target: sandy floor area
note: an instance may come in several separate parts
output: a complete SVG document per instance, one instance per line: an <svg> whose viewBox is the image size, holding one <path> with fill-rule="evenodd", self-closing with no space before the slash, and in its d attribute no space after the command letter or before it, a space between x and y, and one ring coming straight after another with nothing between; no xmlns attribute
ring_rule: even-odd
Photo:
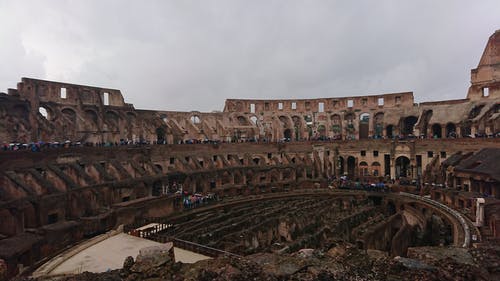
<svg viewBox="0 0 500 281"><path fill-rule="evenodd" d="M88 248L75 255L62 263L51 272L50 275L69 273L78 273L86 271L93 272L104 272L108 270L121 268L126 257L131 256L135 258L138 254L140 249L146 247L160 245L160 243L122 233L111 237ZM205 256L178 248L174 248L174 252L176 261L180 261L186 263L193 263L197 261L211 258Z"/></svg>

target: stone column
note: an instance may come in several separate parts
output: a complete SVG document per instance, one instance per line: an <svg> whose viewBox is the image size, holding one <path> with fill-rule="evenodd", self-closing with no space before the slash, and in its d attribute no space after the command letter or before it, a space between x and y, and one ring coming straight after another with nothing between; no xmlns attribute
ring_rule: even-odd
<svg viewBox="0 0 500 281"><path fill-rule="evenodd" d="M476 201L476 217L475 226L480 227L484 225L484 205L485 201L484 198L477 198Z"/></svg>
<svg viewBox="0 0 500 281"><path fill-rule="evenodd" d="M395 158L393 157L391 157L390 162L390 175L391 179L395 179L396 177L395 160Z"/></svg>

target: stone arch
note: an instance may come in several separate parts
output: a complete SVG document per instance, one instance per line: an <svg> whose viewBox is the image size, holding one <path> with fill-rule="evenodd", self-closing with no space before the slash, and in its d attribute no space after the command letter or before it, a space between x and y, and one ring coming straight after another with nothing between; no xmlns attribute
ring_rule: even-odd
<svg viewBox="0 0 500 281"><path fill-rule="evenodd" d="M456 129L456 125L455 124L450 122L446 126L446 137L451 138L453 138L457 137Z"/></svg>
<svg viewBox="0 0 500 281"><path fill-rule="evenodd" d="M275 169L274 169L270 171L269 174L270 181L271 183L275 183L280 181L280 176L279 172Z"/></svg>
<svg viewBox="0 0 500 281"><path fill-rule="evenodd" d="M252 125L257 125L258 122L258 118L254 115L250 117L250 121L254 124Z"/></svg>
<svg viewBox="0 0 500 281"><path fill-rule="evenodd" d="M294 136L295 140L300 140L302 137L302 133L303 123L302 118L296 115L294 115L293 117L292 115L292 120L294 128Z"/></svg>
<svg viewBox="0 0 500 281"><path fill-rule="evenodd" d="M367 162L363 161L359 163L359 172L360 176L369 176L370 174L369 170L369 166L368 166Z"/></svg>
<svg viewBox="0 0 500 281"><path fill-rule="evenodd" d="M24 119L28 119L28 111L29 113L27 106L17 104L19 105L15 105L12 109L12 111L9 110L9 111L13 116Z"/></svg>
<svg viewBox="0 0 500 281"><path fill-rule="evenodd" d="M409 177L411 173L410 164L410 160L408 157L404 156L400 156L395 159L396 178L407 177Z"/></svg>
<svg viewBox="0 0 500 281"><path fill-rule="evenodd" d="M288 128L284 130L284 136L285 140L289 141L290 140L292 139L292 130Z"/></svg>
<svg viewBox="0 0 500 281"><path fill-rule="evenodd" d="M384 114L383 112L379 112L375 114L373 120L373 126L374 130L373 134L375 138L381 138L383 137L384 121L383 123L384 118Z"/></svg>
<svg viewBox="0 0 500 281"><path fill-rule="evenodd" d="M166 132L167 134L166 126L164 125L157 127L155 131L157 140L156 138L157 143L162 144L166 142Z"/></svg>
<svg viewBox="0 0 500 281"><path fill-rule="evenodd" d="M161 172L159 173L163 173L163 166L161 164L157 163L153 165Z"/></svg>
<svg viewBox="0 0 500 281"><path fill-rule="evenodd" d="M355 118L355 114L351 112L349 113L347 113L344 117L345 120L347 125L346 126L346 139L354 139L356 138L355 135L356 130L354 122Z"/></svg>
<svg viewBox="0 0 500 281"><path fill-rule="evenodd" d="M75 123L76 121L76 115L77 117L75 110L74 110L70 108L63 108L61 111L62 116L68 121L72 122L70 123Z"/></svg>
<svg viewBox="0 0 500 281"><path fill-rule="evenodd" d="M222 174L221 178L222 184L223 185L232 183L232 179L233 179L232 175L227 171L224 171Z"/></svg>
<svg viewBox="0 0 500 281"><path fill-rule="evenodd" d="M197 114L193 115L190 117L190 121L194 124L200 124L201 122L201 117L200 119L199 115L195 115Z"/></svg>
<svg viewBox="0 0 500 281"><path fill-rule="evenodd" d="M239 185L240 184L244 184L243 179L243 177L242 172L241 172L237 170L236 169L233 173L234 179L234 183Z"/></svg>
<svg viewBox="0 0 500 281"><path fill-rule="evenodd" d="M137 115L133 112L126 112L126 117L128 122L135 122L135 121L137 117ZM166 114L165 117L166 119Z"/></svg>
<svg viewBox="0 0 500 281"><path fill-rule="evenodd" d="M280 122L281 121L283 129L284 128L290 128L292 127L292 123L289 117L282 115L280 116L279 117Z"/></svg>
<svg viewBox="0 0 500 281"><path fill-rule="evenodd" d="M336 114L334 114L330 116L331 122L331 129L333 133L335 139L337 139L341 138L342 134L342 121L340 115Z"/></svg>
<svg viewBox="0 0 500 281"><path fill-rule="evenodd" d="M108 126L108 130L116 131L119 127L119 116L117 112L111 110L107 110L105 114L105 122Z"/></svg>
<svg viewBox="0 0 500 281"><path fill-rule="evenodd" d="M347 175L349 179L354 179L356 167L356 161L355 157L351 156L348 156L347 159Z"/></svg>
<svg viewBox="0 0 500 281"><path fill-rule="evenodd" d="M73 109L69 108L65 108L61 110L62 120L62 124L64 136L67 139L72 139L75 137L74 133L76 129L77 114L76 113Z"/></svg>
<svg viewBox="0 0 500 281"><path fill-rule="evenodd" d="M343 157L341 156L339 156L338 159L337 168L338 166L338 171L339 175L343 176L346 172L345 165L345 161Z"/></svg>
<svg viewBox="0 0 500 281"><path fill-rule="evenodd" d="M371 164L371 169L372 175L378 177L376 176L380 176L382 175L382 171L381 164L378 162L376 161Z"/></svg>
<svg viewBox="0 0 500 281"><path fill-rule="evenodd" d="M85 123L86 125L87 123L87 128L91 130L97 130L98 119L98 115L97 114L94 110L88 109L84 111Z"/></svg>
<svg viewBox="0 0 500 281"><path fill-rule="evenodd" d="M319 126L318 124L317 131L320 137L326 137L326 129L325 125L321 124Z"/></svg>
<svg viewBox="0 0 500 281"><path fill-rule="evenodd" d="M395 135L395 126L393 125L388 125L386 128L386 136L389 138L393 138Z"/></svg>
<svg viewBox="0 0 500 281"><path fill-rule="evenodd" d="M367 139L369 136L369 130L370 114L365 112L359 115L359 139Z"/></svg>
<svg viewBox="0 0 500 281"><path fill-rule="evenodd" d="M50 107L43 105L41 105L38 110L39 114L44 118L50 121L54 119L54 114L51 108Z"/></svg>
<svg viewBox="0 0 500 281"><path fill-rule="evenodd" d="M403 119L401 123L401 133L405 136L412 135L414 131L414 127L418 120L419 119L415 116L408 116L404 118Z"/></svg>
<svg viewBox="0 0 500 281"><path fill-rule="evenodd" d="M468 119L473 119L479 115L482 109L485 105L486 104L481 104L474 106L469 112Z"/></svg>
<svg viewBox="0 0 500 281"><path fill-rule="evenodd" d="M250 125L248 119L244 116L241 115L237 117L238 123L241 126L246 126Z"/></svg>
<svg viewBox="0 0 500 281"><path fill-rule="evenodd" d="M432 137L435 138L442 138L442 129L440 124L436 123L432 125Z"/></svg>

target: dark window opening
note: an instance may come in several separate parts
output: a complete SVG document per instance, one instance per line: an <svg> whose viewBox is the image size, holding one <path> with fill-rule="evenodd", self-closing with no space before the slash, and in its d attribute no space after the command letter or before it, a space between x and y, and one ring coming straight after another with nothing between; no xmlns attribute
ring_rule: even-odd
<svg viewBox="0 0 500 281"><path fill-rule="evenodd" d="M58 214L56 213L52 213L54 214L49 214L48 216L47 223L50 224L56 223L58 220Z"/></svg>
<svg viewBox="0 0 500 281"><path fill-rule="evenodd" d="M433 156L433 151L428 151L427 154L428 158L432 158Z"/></svg>
<svg viewBox="0 0 500 281"><path fill-rule="evenodd" d="M361 152L361 156L366 156L366 151L362 150Z"/></svg>
<svg viewBox="0 0 500 281"><path fill-rule="evenodd" d="M373 155L374 157L378 157L379 153L378 151L373 151Z"/></svg>

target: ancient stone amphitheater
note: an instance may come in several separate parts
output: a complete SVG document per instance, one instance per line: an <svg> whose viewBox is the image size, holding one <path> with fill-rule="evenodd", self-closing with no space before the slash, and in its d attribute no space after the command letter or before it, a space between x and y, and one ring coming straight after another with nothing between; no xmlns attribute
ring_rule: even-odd
<svg viewBox="0 0 500 281"><path fill-rule="evenodd" d="M499 278L500 200L500 30L490 37L477 68L471 70L471 85L465 99L415 103L411 92L340 98L336 97L295 100L226 100L224 111L211 113L140 110L125 102L119 90L25 78L6 93L0 93L0 233L0 279L29 275L44 262L86 240L122 226L125 232L160 242L168 242L216 258L191 265L168 264L162 267L131 271L130 267L102 274L60 278L135 280L153 278L180 280L383 280L387 279L492 280Z"/></svg>

